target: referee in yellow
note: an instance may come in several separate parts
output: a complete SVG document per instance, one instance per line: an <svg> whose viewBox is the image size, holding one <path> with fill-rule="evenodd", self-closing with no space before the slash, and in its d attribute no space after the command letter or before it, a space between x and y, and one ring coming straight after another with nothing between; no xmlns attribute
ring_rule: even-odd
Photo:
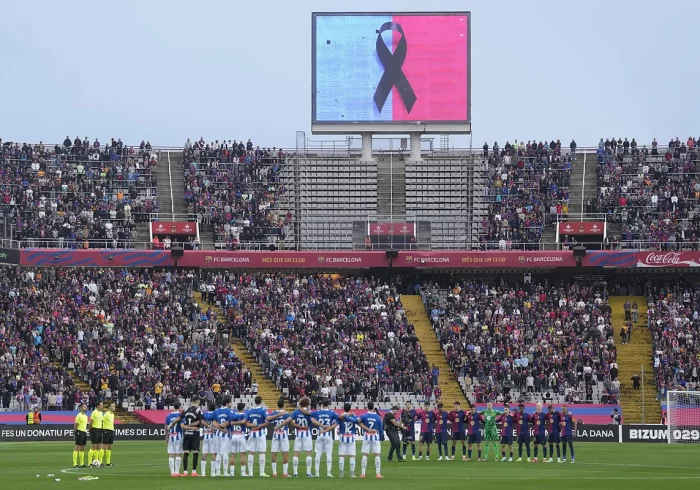
<svg viewBox="0 0 700 490"><path fill-rule="evenodd" d="M100 464L103 460L103 456L106 457L106 466L111 467L111 456L114 433L114 416L115 404L110 402L103 414L102 425L102 449L100 452Z"/></svg>
<svg viewBox="0 0 700 490"><path fill-rule="evenodd" d="M103 416L103 403L99 402L96 407L92 412L90 416L90 434L91 448L88 454L88 464L92 464L93 461L100 460L100 456L102 440Z"/></svg>
<svg viewBox="0 0 700 490"><path fill-rule="evenodd" d="M84 403L79 406L79 412L76 416L74 425L75 443L75 447L73 453L73 468L79 468L78 461L81 467L85 467L84 456L85 456L84 451L87 440L87 432L88 418L86 414L87 407Z"/></svg>

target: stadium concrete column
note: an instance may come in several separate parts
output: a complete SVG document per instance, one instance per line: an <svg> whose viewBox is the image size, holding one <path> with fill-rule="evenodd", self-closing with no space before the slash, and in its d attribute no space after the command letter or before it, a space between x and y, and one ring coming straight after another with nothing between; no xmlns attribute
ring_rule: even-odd
<svg viewBox="0 0 700 490"><path fill-rule="evenodd" d="M409 157L411 161L422 161L421 150L421 133L415 132L411 132L410 135L410 157Z"/></svg>
<svg viewBox="0 0 700 490"><path fill-rule="evenodd" d="M362 152L361 161L370 162L374 161L372 154L372 140L373 134L368 132L361 133L362 141Z"/></svg>

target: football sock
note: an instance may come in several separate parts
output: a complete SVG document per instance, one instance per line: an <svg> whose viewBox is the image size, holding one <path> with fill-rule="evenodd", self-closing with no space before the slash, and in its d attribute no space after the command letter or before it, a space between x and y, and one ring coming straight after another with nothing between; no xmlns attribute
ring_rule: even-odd
<svg viewBox="0 0 700 490"><path fill-rule="evenodd" d="M196 472L197 466L198 464L199 454L198 452L193 454L193 472Z"/></svg>
<svg viewBox="0 0 700 490"><path fill-rule="evenodd" d="M260 474L264 474L265 472L266 454L262 453L260 454L259 455L259 466Z"/></svg>
<svg viewBox="0 0 700 490"><path fill-rule="evenodd" d="M327 473L329 475L331 475L332 471L332 451L326 453ZM401 455L396 455L399 456Z"/></svg>
<svg viewBox="0 0 700 490"><path fill-rule="evenodd" d="M528 442L526 445L527 458L528 457L530 457L531 452L530 450L530 446Z"/></svg>
<svg viewBox="0 0 700 490"><path fill-rule="evenodd" d="M344 471L345 459L344 457L340 457L339 460L339 470L340 474L343 474Z"/></svg>
<svg viewBox="0 0 700 490"><path fill-rule="evenodd" d="M451 455L454 457L456 451L456 447L454 444L451 449Z"/></svg>
<svg viewBox="0 0 700 490"><path fill-rule="evenodd" d="M412 454L414 457L416 453L416 449L415 444L411 444Z"/></svg>
<svg viewBox="0 0 700 490"><path fill-rule="evenodd" d="M463 457L467 455L466 454L467 449L465 445L463 445L462 448Z"/></svg>
<svg viewBox="0 0 700 490"><path fill-rule="evenodd" d="M536 445L534 447L534 457L537 458L538 456L539 447L540 446Z"/></svg>
<svg viewBox="0 0 700 490"><path fill-rule="evenodd" d="M169 457L168 463L169 462L170 473L173 474L175 473L175 460L173 457Z"/></svg>
<svg viewBox="0 0 700 490"><path fill-rule="evenodd" d="M521 442L518 446L518 457L521 458L522 458L522 444Z"/></svg>
<svg viewBox="0 0 700 490"><path fill-rule="evenodd" d="M494 452L497 456L498 452L498 444L495 442L493 444Z"/></svg>
<svg viewBox="0 0 700 490"><path fill-rule="evenodd" d="M222 457L223 467L223 471L225 475L229 474L228 470L228 466L227 462L230 460L229 453L223 453ZM221 475L220 465L221 464L217 463L217 473Z"/></svg>
<svg viewBox="0 0 700 490"><path fill-rule="evenodd" d="M419 454L419 458L422 458L422 453L423 455L422 451L419 451L418 456Z"/></svg>
<svg viewBox="0 0 700 490"><path fill-rule="evenodd" d="M550 456L553 456L554 452L553 448L554 450L553 444L550 444L549 447L549 452Z"/></svg>
<svg viewBox="0 0 700 490"><path fill-rule="evenodd" d="M104 449L100 449L99 452L98 459L101 465L103 463L104 459L105 451Z"/></svg>
<svg viewBox="0 0 700 490"><path fill-rule="evenodd" d="M472 456L472 449L468 449L468 457L471 458Z"/></svg>
<svg viewBox="0 0 700 490"><path fill-rule="evenodd" d="M506 453L505 451L501 451L502 458L505 458L506 457Z"/></svg>
<svg viewBox="0 0 700 490"><path fill-rule="evenodd" d="M439 456L442 457L442 444L438 444L438 448Z"/></svg>
<svg viewBox="0 0 700 490"><path fill-rule="evenodd" d="M482 452L479 448L477 452L478 453L478 457L480 460L482 456Z"/></svg>
<svg viewBox="0 0 700 490"><path fill-rule="evenodd" d="M107 449L106 451L105 449L106 463L107 465L111 464L111 453L112 453L111 449Z"/></svg>
<svg viewBox="0 0 700 490"><path fill-rule="evenodd" d="M367 456L364 456L363 454L361 461L361 474L364 475L365 475L367 464Z"/></svg>
<svg viewBox="0 0 700 490"><path fill-rule="evenodd" d="M356 459L353 455L353 457L350 457L350 471L351 475L354 475L356 466Z"/></svg>
<svg viewBox="0 0 700 490"><path fill-rule="evenodd" d="M72 457L73 465L73 466L77 466L78 464L78 451L75 451L74 449Z"/></svg>
<svg viewBox="0 0 700 490"><path fill-rule="evenodd" d="M80 464L82 467L85 463L85 453L82 451L79 452L79 458Z"/></svg>
<svg viewBox="0 0 700 490"><path fill-rule="evenodd" d="M562 446L563 455L563 459L566 459L567 457L567 446L565 442Z"/></svg>
<svg viewBox="0 0 700 490"><path fill-rule="evenodd" d="M545 446L544 445L542 449L543 451L543 458L547 459L547 450Z"/></svg>
<svg viewBox="0 0 700 490"><path fill-rule="evenodd" d="M206 464L207 462L205 458L202 458L200 471L202 476L206 476ZM214 463L212 463L211 471L212 476L215 476L215 470Z"/></svg>
<svg viewBox="0 0 700 490"><path fill-rule="evenodd" d="M509 454L510 454L510 458L513 458L513 451L511 450Z"/></svg>
<svg viewBox="0 0 700 490"><path fill-rule="evenodd" d="M88 452L88 460L91 464L93 460L93 454L94 452L91 448Z"/></svg>
<svg viewBox="0 0 700 490"><path fill-rule="evenodd" d="M321 453L317 453L315 456L315 462L314 460L315 466L315 472L316 476L319 476L320 474L321 457Z"/></svg>
<svg viewBox="0 0 700 490"><path fill-rule="evenodd" d="M293 458L293 471L295 475L298 474L299 457L295 456Z"/></svg>
<svg viewBox="0 0 700 490"><path fill-rule="evenodd" d="M381 474L381 458L379 455L375 455L375 464L376 474L379 475Z"/></svg>
<svg viewBox="0 0 700 490"><path fill-rule="evenodd" d="M407 442L403 442L402 447L402 453L404 457L406 456L408 444Z"/></svg>
<svg viewBox="0 0 700 490"><path fill-rule="evenodd" d="M183 468L184 472L187 472L188 471L189 461L189 452L185 452L183 456Z"/></svg>
<svg viewBox="0 0 700 490"><path fill-rule="evenodd" d="M287 463L283 463L283 474L288 474L288 468L289 464Z"/></svg>
<svg viewBox="0 0 700 490"><path fill-rule="evenodd" d="M254 454L249 454L247 460L247 464L248 474L253 475L254 458Z"/></svg>
<svg viewBox="0 0 700 490"><path fill-rule="evenodd" d="M489 448L490 444L488 442L485 447L484 454L486 459L488 459L489 451L490 450Z"/></svg>
<svg viewBox="0 0 700 490"><path fill-rule="evenodd" d="M556 445L557 456L560 457L560 454L561 448L559 444Z"/></svg>
<svg viewBox="0 0 700 490"><path fill-rule="evenodd" d="M179 473L181 464L181 458L182 457L179 456L175 457L175 465L174 470L175 468L175 473Z"/></svg>
<svg viewBox="0 0 700 490"><path fill-rule="evenodd" d="M306 459L306 466L307 474L311 474L312 470L312 458L311 456L307 456Z"/></svg>
<svg viewBox="0 0 700 490"><path fill-rule="evenodd" d="M277 462L273 461L274 462L271 462L272 473L273 475L277 474Z"/></svg>
<svg viewBox="0 0 700 490"><path fill-rule="evenodd" d="M573 461L574 457L574 449L573 444L572 442L568 442L571 454L571 458Z"/></svg>

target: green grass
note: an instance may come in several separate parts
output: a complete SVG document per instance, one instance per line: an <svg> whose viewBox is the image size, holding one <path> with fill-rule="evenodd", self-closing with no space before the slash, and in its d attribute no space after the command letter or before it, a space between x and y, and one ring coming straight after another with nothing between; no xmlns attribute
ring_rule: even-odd
<svg viewBox="0 0 700 490"><path fill-rule="evenodd" d="M114 467L71 469L72 446L68 443L0 443L0 478L3 488L36 489L58 488L141 489L220 489L243 485L247 488L272 489L338 489L343 488L462 489L467 485L479 490L514 485L518 490L550 488L585 489L594 487L598 490L605 488L626 489L690 488L700 483L700 475L697 464L700 459L700 445L581 443L576 445L576 464L511 463L487 462L438 461L434 447L431 461L412 461L402 464L383 462L382 469L385 480L375 480L373 460L371 456L366 480L338 479L337 458L332 469L336 479L308 479L302 476L297 479L243 479L238 476L234 478L170 478L165 442L116 442L112 457ZM78 477L87 475L100 477L97 481L77 481ZM303 455L299 473L305 473ZM325 459L321 466L321 473L325 474ZM357 471L359 475L360 456L358 452ZM268 454L267 472L271 473ZM461 447L457 453L461 458Z"/></svg>

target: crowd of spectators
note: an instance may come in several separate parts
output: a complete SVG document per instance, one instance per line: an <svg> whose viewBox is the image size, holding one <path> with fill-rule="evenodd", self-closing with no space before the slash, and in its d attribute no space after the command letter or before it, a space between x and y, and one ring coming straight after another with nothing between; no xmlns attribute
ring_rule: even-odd
<svg viewBox="0 0 700 490"><path fill-rule="evenodd" d="M547 278L539 281L507 280L502 278L493 280L466 279L454 284L441 294L439 285L431 284L423 288L422 294L434 328L452 368L476 402L561 400L567 403L592 402L594 393L598 395L601 403L617 403L620 389L616 359L617 353L610 318L611 310L607 301L608 293L605 283L589 282L559 283Z"/></svg>
<svg viewBox="0 0 700 490"><path fill-rule="evenodd" d="M700 334L700 290L695 281L675 277L651 281L647 284L649 328L651 332L654 349L653 363L659 392L659 397L663 402L666 398L666 390L694 391L700 389L700 349L698 341Z"/></svg>
<svg viewBox="0 0 700 490"><path fill-rule="evenodd" d="M479 241L481 250L499 249L504 250L539 250L543 229L547 225L557 221L557 216L565 218L568 212L570 173L572 161L572 154L576 147L573 140L571 146L572 153L562 154L561 141L520 143L516 140L514 144L507 143L502 150L495 142L490 153L488 144L484 144L484 156L487 161L487 182L485 186L486 199L488 203L488 214L482 221Z"/></svg>
<svg viewBox="0 0 700 490"><path fill-rule="evenodd" d="M283 246L292 215L290 210L277 209L275 205L286 190L280 181L280 171L286 157L281 149L255 147L249 139L247 143L232 141L205 143L203 138L193 144L187 139L184 150L185 199L188 213L201 215L203 222L214 226L215 243L217 247L232 250L248 247L250 243Z"/></svg>
<svg viewBox="0 0 700 490"><path fill-rule="evenodd" d="M423 386L431 383L428 374L429 366L411 324L407 320L395 287L377 279L362 277L340 277L285 274L245 274L240 276L212 273L203 286L210 301L219 300L224 310L225 321L232 335L241 338L262 367L290 399L295 400L305 395L318 396L325 392L338 401L355 401L361 396L383 400L388 394L396 392L423 392Z"/></svg>
<svg viewBox="0 0 700 490"><path fill-rule="evenodd" d="M0 141L0 195L3 215L4 237L22 241L20 245L30 247L93 248L98 247L129 248L135 239L134 223L150 221L150 213L158 213L158 201L156 195L156 155L151 150L149 143L142 142L139 148L129 147L116 139L103 146L97 139L91 144L88 138L71 140L68 136L62 145L47 146L42 143L31 145Z"/></svg>
<svg viewBox="0 0 700 490"><path fill-rule="evenodd" d="M239 397L252 389L252 379L222 334L216 312L197 304L191 293L196 286L197 277L191 272L156 272L151 270L2 268L3 280L0 284L0 307L3 313L3 321L0 327L0 398L3 408L24 409L35 404L46 410L50 408L72 410L83 400L93 407L98 399L113 399L121 406L125 401L148 409L153 404L162 409L181 397L188 398L196 394L208 399L229 394ZM68 369L89 382L92 391L82 392L73 385Z"/></svg>
<svg viewBox="0 0 700 490"><path fill-rule="evenodd" d="M608 244L606 248L619 248L673 250L689 249L698 250L700 242L700 214L697 207L700 196L700 183L697 172L698 155L697 146L699 141L691 137L684 143L677 138L668 142L668 147L662 147L654 140L649 148L638 145L634 138L630 141L614 138L600 141L597 153L597 173L598 193L596 201L587 203L587 212L606 213L608 222L621 224L621 239Z"/></svg>

